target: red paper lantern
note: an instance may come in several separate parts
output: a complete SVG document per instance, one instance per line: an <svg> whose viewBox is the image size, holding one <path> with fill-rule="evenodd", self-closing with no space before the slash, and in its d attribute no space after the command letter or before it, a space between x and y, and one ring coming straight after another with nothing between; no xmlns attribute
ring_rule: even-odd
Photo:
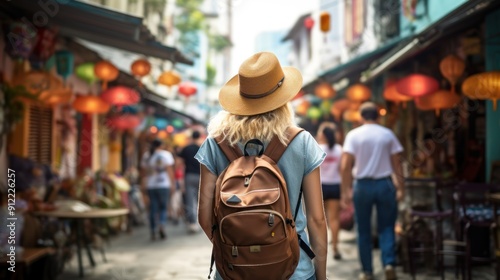
<svg viewBox="0 0 500 280"><path fill-rule="evenodd" d="M435 78L428 76L420 74L412 74L397 82L396 89L399 93L412 97L419 97L436 92L439 88L439 82Z"/></svg>
<svg viewBox="0 0 500 280"><path fill-rule="evenodd" d="M122 114L124 115L119 115L108 118L106 124L110 127L119 130L124 130L131 129L135 128L141 124L141 120L137 115L127 114Z"/></svg>
<svg viewBox="0 0 500 280"><path fill-rule="evenodd" d="M191 82L187 81L179 84L178 90L180 94L184 95L185 97L189 97L197 93L197 88L195 84Z"/></svg>
<svg viewBox="0 0 500 280"><path fill-rule="evenodd" d="M356 84L351 86L350 86L347 90L346 94L349 100L353 101L354 102L363 102L369 100L371 97L371 92L370 88L362 84Z"/></svg>
<svg viewBox="0 0 500 280"><path fill-rule="evenodd" d="M101 98L108 103L119 107L127 105L132 105L137 103L141 100L138 92L131 88L123 86L116 86L104 91L101 95Z"/></svg>
<svg viewBox="0 0 500 280"><path fill-rule="evenodd" d="M72 105L73 108L77 111L81 113L86 113L90 114L94 113L101 114L106 113L110 110L110 105L103 100L98 96L89 95L83 96L79 95L74 101Z"/></svg>
<svg viewBox="0 0 500 280"><path fill-rule="evenodd" d="M395 104L403 103L404 108L407 101L411 101L413 98L409 96L399 93L396 88L397 83L397 79L390 79L386 81L386 83L385 88L383 93L383 97L387 100L393 102L397 103Z"/></svg>
<svg viewBox="0 0 500 280"><path fill-rule="evenodd" d="M308 30L309 28L309 30L313 28L314 24L314 21L312 17L308 17L304 19L304 25Z"/></svg>

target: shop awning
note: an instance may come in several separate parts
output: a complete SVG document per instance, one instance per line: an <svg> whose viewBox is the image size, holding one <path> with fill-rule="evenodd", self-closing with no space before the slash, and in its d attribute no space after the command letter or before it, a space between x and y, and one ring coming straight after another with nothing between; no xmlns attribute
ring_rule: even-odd
<svg viewBox="0 0 500 280"><path fill-rule="evenodd" d="M467 27L473 26L483 21L486 14L492 11L496 8L500 7L500 1L496 0L469 0L436 22L414 36L407 42L402 43L377 59L372 66L365 70L361 78L361 82L366 82L373 79L397 64L411 57L433 45L445 36L451 35Z"/></svg>
<svg viewBox="0 0 500 280"><path fill-rule="evenodd" d="M366 66L369 65L386 53L399 44L402 44L408 42L409 38L396 38L384 45L370 52L361 55L347 62L329 70L325 71L319 75L318 79L304 86L306 92L311 90L317 83L322 82L334 83L344 78L353 78L357 79L362 71L366 70Z"/></svg>
<svg viewBox="0 0 500 280"><path fill-rule="evenodd" d="M5 13L5 17L18 18L27 18L29 22L33 23L38 26L44 23L50 25L57 26L60 35L78 38L136 53L185 64L193 65L193 61L182 55L176 48L163 45L155 39L155 38L143 23L142 18L115 11L98 6L73 0L61 1L43 1L17 0L15 1L0 1L0 14Z"/></svg>

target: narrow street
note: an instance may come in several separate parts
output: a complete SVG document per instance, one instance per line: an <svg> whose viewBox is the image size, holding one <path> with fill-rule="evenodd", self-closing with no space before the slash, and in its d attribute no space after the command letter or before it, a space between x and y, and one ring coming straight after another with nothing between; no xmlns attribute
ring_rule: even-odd
<svg viewBox="0 0 500 280"><path fill-rule="evenodd" d="M179 225L169 225L167 232L168 236L167 240L153 242L149 240L148 227L135 228L131 234L123 233L116 237L112 238L110 244L106 246L107 263L103 262L99 252L94 249L94 257L98 265L92 269L85 254L83 256L86 280L177 280L203 280L207 279L210 264L211 244L201 232L192 235L186 234L184 225L180 223ZM334 261L329 250L327 269L329 279L344 280L358 280L359 268L354 232L347 232L343 231L340 236L341 240L340 246L344 259L340 261ZM71 262L65 269L59 280L73 280L78 279L78 268L76 254ZM480 269L475 269L473 279L482 280L493 279L493 266ZM384 279L380 264L380 250L374 250L374 265L376 279ZM436 280L441 278L420 272L417 279L422 280ZM404 274L400 265L398 269L398 279L403 280L411 279L410 274ZM451 269L445 279L454 279Z"/></svg>

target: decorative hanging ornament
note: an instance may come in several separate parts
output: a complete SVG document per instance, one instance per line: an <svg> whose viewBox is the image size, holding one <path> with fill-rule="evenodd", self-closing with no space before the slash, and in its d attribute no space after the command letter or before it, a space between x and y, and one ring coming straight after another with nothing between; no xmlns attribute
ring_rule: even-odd
<svg viewBox="0 0 500 280"><path fill-rule="evenodd" d="M111 128L119 130L124 130L133 129L140 125L142 121L140 117L136 115L130 114L121 114L123 115L118 115L110 117L107 119L106 124Z"/></svg>
<svg viewBox="0 0 500 280"><path fill-rule="evenodd" d="M60 88L56 89L48 90L42 92L39 97L39 100L48 105L53 106L53 105L66 104L70 103L71 100L73 96L73 91L69 88Z"/></svg>
<svg viewBox="0 0 500 280"><path fill-rule="evenodd" d="M73 73L74 69L74 56L70 51L64 50L60 50L55 53L56 70L58 74L58 75L62 76L65 84L68 77Z"/></svg>
<svg viewBox="0 0 500 280"><path fill-rule="evenodd" d="M5 52L10 56L15 59L27 59L30 55L37 41L37 30L30 24L21 20L16 20L6 24L4 32Z"/></svg>
<svg viewBox="0 0 500 280"><path fill-rule="evenodd" d="M158 83L159 83L166 86L171 87L171 86L179 84L181 81L181 77L174 71L166 71L161 74L158 79Z"/></svg>
<svg viewBox="0 0 500 280"><path fill-rule="evenodd" d="M440 114L440 110L449 109L453 107L460 102L461 98L456 94L450 91L446 90L440 90L435 93L420 97L415 99L415 103L417 108L421 110L435 110L436 115L439 116Z"/></svg>
<svg viewBox="0 0 500 280"><path fill-rule="evenodd" d="M95 75L94 68L95 64L88 62L90 63L85 63L81 64L76 68L75 72L77 76L85 81L89 84L91 85L95 83L98 79L99 78Z"/></svg>
<svg viewBox="0 0 500 280"><path fill-rule="evenodd" d="M465 64L463 60L457 56L452 54L445 57L440 63L440 70L442 75L448 80L451 85L451 92L455 94L455 86L459 78L463 75L465 68Z"/></svg>
<svg viewBox="0 0 500 280"><path fill-rule="evenodd" d="M491 71L473 75L467 78L462 84L462 92L467 96L472 99L484 99L482 100L490 99L493 103L493 110L496 111L498 99L500 99L500 71Z"/></svg>
<svg viewBox="0 0 500 280"><path fill-rule="evenodd" d="M304 26L309 30L311 30L313 28L314 24L314 19L310 16L309 16L304 19Z"/></svg>
<svg viewBox="0 0 500 280"><path fill-rule="evenodd" d="M104 101L111 105L117 106L119 109L123 106L137 104L140 100L140 96L138 92L131 88L123 86L116 86L102 92L100 96Z"/></svg>
<svg viewBox="0 0 500 280"><path fill-rule="evenodd" d="M333 98L336 94L336 92L335 90L329 83L325 82L321 82L315 87L314 92L317 97L324 100Z"/></svg>
<svg viewBox="0 0 500 280"><path fill-rule="evenodd" d="M104 61L97 62L94 67L94 71L96 76L97 77L103 81L102 84L102 89L106 91L108 82L115 80L118 76L119 74L119 70L113 64L108 61L102 60Z"/></svg>
<svg viewBox="0 0 500 280"><path fill-rule="evenodd" d="M343 119L346 121L354 123L360 122L362 119L359 110L347 109L343 114Z"/></svg>
<svg viewBox="0 0 500 280"><path fill-rule="evenodd" d="M409 96L405 95L402 94L398 92L396 87L397 83L397 79L389 79L386 81L385 88L383 93L383 97L387 100L395 103L399 105L401 103L403 104L403 108L406 108L406 102L413 100L413 98Z"/></svg>
<svg viewBox="0 0 500 280"><path fill-rule="evenodd" d="M187 98L188 98L193 95L196 94L197 90L197 85L192 82L187 81L180 83L178 87L178 91L179 93Z"/></svg>
<svg viewBox="0 0 500 280"><path fill-rule="evenodd" d="M135 76L137 76L141 78L149 74L151 70L151 64L145 59L137 59L139 60L135 60L131 65L131 73Z"/></svg>
<svg viewBox="0 0 500 280"><path fill-rule="evenodd" d="M403 78L397 82L396 89L401 94L412 97L419 97L436 92L439 88L439 82L435 78L428 76L420 74L412 74L404 78Z"/></svg>
<svg viewBox="0 0 500 280"><path fill-rule="evenodd" d="M361 103L366 101L370 99L371 97L371 92L370 88L362 84L354 84L347 89L346 95L349 100L355 102Z"/></svg>
<svg viewBox="0 0 500 280"><path fill-rule="evenodd" d="M311 103L310 102L306 100L302 100L297 106L295 109L295 112L299 115L305 116L306 115L308 110L311 105Z"/></svg>
<svg viewBox="0 0 500 280"><path fill-rule="evenodd" d="M340 121L344 112L351 107L351 103L347 98L343 98L334 102L330 108L330 112L334 117L336 121Z"/></svg>
<svg viewBox="0 0 500 280"><path fill-rule="evenodd" d="M320 119L322 115L322 110L320 108L316 107L310 107L307 111L307 117L314 121Z"/></svg>
<svg viewBox="0 0 500 280"><path fill-rule="evenodd" d="M108 112L111 106L103 100L98 96L90 95L78 95L72 103L72 107L77 111L81 113L94 114L103 114Z"/></svg>

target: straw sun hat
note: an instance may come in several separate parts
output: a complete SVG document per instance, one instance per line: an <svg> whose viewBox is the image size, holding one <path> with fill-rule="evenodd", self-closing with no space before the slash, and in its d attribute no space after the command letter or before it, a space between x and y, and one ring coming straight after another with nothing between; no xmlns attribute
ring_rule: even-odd
<svg viewBox="0 0 500 280"><path fill-rule="evenodd" d="M291 67L281 67L280 63L275 55L269 52L260 52L250 57L241 64L238 74L229 80L221 89L219 95L219 101L224 110L236 115L246 116L262 114L276 109L284 105L294 97L298 93L302 86L302 76L298 69Z"/></svg>

